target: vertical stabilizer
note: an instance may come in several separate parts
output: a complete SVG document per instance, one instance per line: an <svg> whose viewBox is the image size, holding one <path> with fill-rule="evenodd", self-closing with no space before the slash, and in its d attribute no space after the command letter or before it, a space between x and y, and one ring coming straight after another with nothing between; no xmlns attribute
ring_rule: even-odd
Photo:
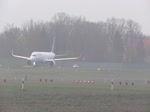
<svg viewBox="0 0 150 112"><path fill-rule="evenodd" d="M53 40L51 52L54 53L55 39L56 38L55 36Z"/></svg>

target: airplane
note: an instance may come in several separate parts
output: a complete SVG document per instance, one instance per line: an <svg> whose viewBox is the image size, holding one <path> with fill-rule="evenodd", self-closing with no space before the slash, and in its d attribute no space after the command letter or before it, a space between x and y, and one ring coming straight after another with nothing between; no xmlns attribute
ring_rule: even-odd
<svg viewBox="0 0 150 112"><path fill-rule="evenodd" d="M77 57L65 58L56 58L54 57L60 56L64 56L67 54L56 55L54 52L54 48L55 44L54 46L55 42L55 37L52 44L52 47L51 52L32 52L30 56L30 57L21 56L19 55L15 55L13 52L13 48L12 51L12 56L18 58L24 59L27 60L27 65L28 65L32 66L31 65L35 67L39 65L41 63L48 63L50 68L51 67L52 67L56 65L56 62L54 61L72 60L79 59L80 57L81 56Z"/></svg>

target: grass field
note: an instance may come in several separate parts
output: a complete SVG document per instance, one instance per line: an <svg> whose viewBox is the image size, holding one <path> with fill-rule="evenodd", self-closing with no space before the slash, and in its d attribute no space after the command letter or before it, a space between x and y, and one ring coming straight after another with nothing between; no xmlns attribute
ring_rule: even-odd
<svg viewBox="0 0 150 112"><path fill-rule="evenodd" d="M80 69L64 68L58 69L60 68L54 68L50 69L45 67L46 68L15 67L1 67L0 70L0 112L150 112L150 84L144 82L150 80L150 70L146 69L103 69L99 70L93 69ZM22 78L25 78L25 88L23 91L21 88L21 82ZM111 83L112 79L114 82L114 91L111 90ZM94 81L94 83L85 83L82 81ZM82 82L82 83L76 83L77 80ZM122 81L122 85L118 84ZM127 81L128 85L124 85ZM132 82L135 85L131 85ZM6 82L3 80L6 79ZM47 79L47 82L44 80ZM40 79L42 80L40 83Z"/></svg>

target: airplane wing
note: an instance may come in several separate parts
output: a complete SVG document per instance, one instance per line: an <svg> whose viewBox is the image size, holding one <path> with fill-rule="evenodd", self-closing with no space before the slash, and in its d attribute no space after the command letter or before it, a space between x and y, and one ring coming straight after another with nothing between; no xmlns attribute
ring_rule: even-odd
<svg viewBox="0 0 150 112"><path fill-rule="evenodd" d="M51 59L45 59L46 62L53 61L51 60L58 61L69 60L73 60L81 58L79 57L74 57L70 58L63 58Z"/></svg>
<svg viewBox="0 0 150 112"><path fill-rule="evenodd" d="M69 60L73 60L81 58L79 57L73 57L71 58L59 58L53 60L58 61Z"/></svg>
<svg viewBox="0 0 150 112"><path fill-rule="evenodd" d="M28 60L31 58L27 57L16 55L13 54L13 49L12 51L12 56L15 57Z"/></svg>
<svg viewBox="0 0 150 112"><path fill-rule="evenodd" d="M82 52L79 57L75 57L67 58L57 58L53 60L58 61L69 60L73 60L81 58L82 54Z"/></svg>

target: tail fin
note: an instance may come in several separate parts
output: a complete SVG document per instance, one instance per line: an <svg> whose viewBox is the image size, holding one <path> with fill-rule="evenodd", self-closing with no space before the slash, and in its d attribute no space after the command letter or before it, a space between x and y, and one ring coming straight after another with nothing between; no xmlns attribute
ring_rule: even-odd
<svg viewBox="0 0 150 112"><path fill-rule="evenodd" d="M51 52L54 52L55 40L56 37L55 36L53 40Z"/></svg>

